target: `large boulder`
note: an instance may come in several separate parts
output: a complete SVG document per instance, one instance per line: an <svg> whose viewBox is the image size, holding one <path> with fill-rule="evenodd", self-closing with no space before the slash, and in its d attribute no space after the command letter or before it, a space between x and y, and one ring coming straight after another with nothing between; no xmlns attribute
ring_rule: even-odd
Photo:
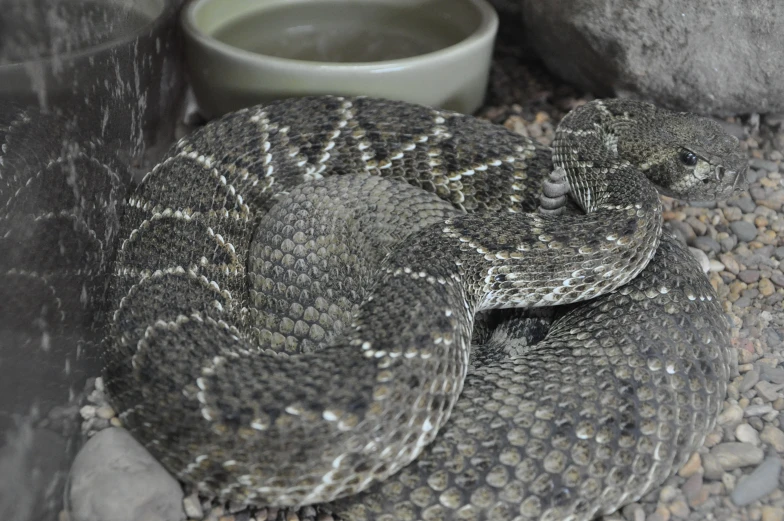
<svg viewBox="0 0 784 521"><path fill-rule="evenodd" d="M668 108L720 115L754 112L784 112L784 2L780 0L708 0L672 2L668 0L567 0L522 1L524 23L532 44L550 70L559 76L599 96L619 95L648 99Z"/></svg>

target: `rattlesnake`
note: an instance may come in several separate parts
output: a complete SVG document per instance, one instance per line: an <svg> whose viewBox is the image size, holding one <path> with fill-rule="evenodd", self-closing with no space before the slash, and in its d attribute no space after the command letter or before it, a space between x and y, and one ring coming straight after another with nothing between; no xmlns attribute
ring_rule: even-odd
<svg viewBox="0 0 784 521"><path fill-rule="evenodd" d="M499 127L468 116L397 102L360 98L317 97L276 102L226 115L177 143L128 200L111 292L115 311L104 354L107 388L124 423L176 477L207 495L236 503L284 506L331 502L323 507L347 519L584 519L638 498L680 465L714 424L728 379L728 331L711 286L683 247L661 231L661 207L655 187L682 198L726 197L741 182L746 163L737 142L712 121L634 101L594 101L568 114L560 124L553 150ZM494 343L469 350L475 313L494 308L560 306L600 296L585 303L563 307L546 338L534 347ZM535 215L536 196L554 165L566 171L572 196L586 215Z"/></svg>

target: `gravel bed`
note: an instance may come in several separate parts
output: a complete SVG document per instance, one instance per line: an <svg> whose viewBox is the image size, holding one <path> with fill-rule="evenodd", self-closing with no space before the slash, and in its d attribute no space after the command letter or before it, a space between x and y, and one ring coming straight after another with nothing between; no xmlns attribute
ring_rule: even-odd
<svg viewBox="0 0 784 521"><path fill-rule="evenodd" d="M666 226L685 242L700 259L730 321L737 362L718 424L677 475L636 503L628 505L619 512L600 518L604 521L734 520L741 521L784 521L784 475L781 471L784 448L784 333L784 131L784 117L751 115L721 121L724 126L741 140L750 157L749 190L724 202L686 205L665 197L664 201ZM479 112L479 116L550 145L558 121L566 112L592 98L552 79L539 65L525 61L526 49L507 35L498 43L486 108ZM332 517L308 506L296 513L278 509L242 510L226 506L217 507L194 496L184 497L183 507L189 519L217 521L313 520L330 521ZM81 410L83 432L88 438L102 429L121 424L104 399L100 378Z"/></svg>

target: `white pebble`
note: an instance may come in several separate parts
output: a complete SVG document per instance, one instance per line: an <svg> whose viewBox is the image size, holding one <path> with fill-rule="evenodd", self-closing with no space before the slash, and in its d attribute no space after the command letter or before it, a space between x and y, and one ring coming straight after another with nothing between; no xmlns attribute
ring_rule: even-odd
<svg viewBox="0 0 784 521"><path fill-rule="evenodd" d="M735 431L735 435L737 440L741 442L750 443L757 447L760 443L759 433L750 425L745 423L741 423L743 424L738 425Z"/></svg>
<svg viewBox="0 0 784 521"><path fill-rule="evenodd" d="M80 410L80 414L84 420L88 420L94 418L96 414L96 407L92 405L84 405Z"/></svg>
<svg viewBox="0 0 784 521"><path fill-rule="evenodd" d="M710 262L706 254L702 250L692 247L688 247L693 256L697 259L701 266L703 272L708 273L710 269Z"/></svg>

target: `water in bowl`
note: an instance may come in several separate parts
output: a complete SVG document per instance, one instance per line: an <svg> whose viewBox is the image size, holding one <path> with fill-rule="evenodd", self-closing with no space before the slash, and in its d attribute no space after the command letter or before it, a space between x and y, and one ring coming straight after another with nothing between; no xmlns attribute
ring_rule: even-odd
<svg viewBox="0 0 784 521"><path fill-rule="evenodd" d="M261 10L228 23L216 30L213 36L226 44L255 53L290 59L329 62L371 62L401 59L429 53L456 44L468 35L461 29L421 7L399 7L380 5L311 2Z"/></svg>

